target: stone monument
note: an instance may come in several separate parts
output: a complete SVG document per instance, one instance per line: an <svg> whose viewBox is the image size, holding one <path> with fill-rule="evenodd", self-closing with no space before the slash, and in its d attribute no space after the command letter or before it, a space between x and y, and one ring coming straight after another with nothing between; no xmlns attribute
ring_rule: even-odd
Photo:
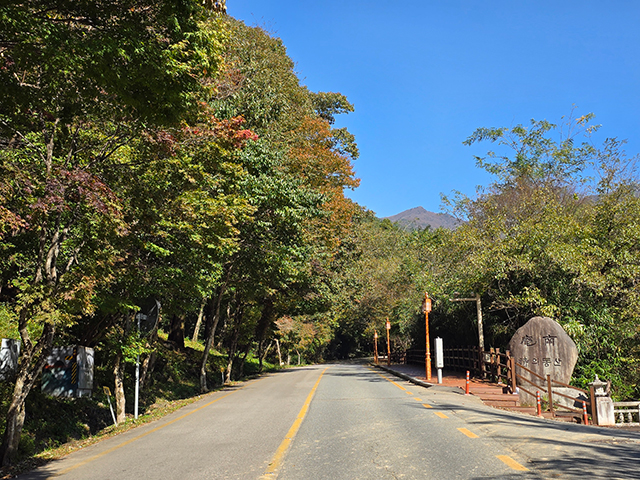
<svg viewBox="0 0 640 480"><path fill-rule="evenodd" d="M574 342L560 325L551 318L543 317L534 317L516 331L509 344L511 354L517 363L525 367L546 380L548 374L555 381L569 384L573 370L577 361L578 350ZM522 404L535 404L535 390L540 390L542 395L547 393L545 388L536 388L526 381L518 380L518 385L520 389L520 400ZM522 368L516 366L516 373L538 385L542 385L543 381ZM533 395L526 393L523 389L530 391Z"/></svg>

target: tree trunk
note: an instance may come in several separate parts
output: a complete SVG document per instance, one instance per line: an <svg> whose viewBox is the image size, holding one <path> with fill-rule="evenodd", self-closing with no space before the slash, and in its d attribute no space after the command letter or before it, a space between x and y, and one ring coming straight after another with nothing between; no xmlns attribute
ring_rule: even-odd
<svg viewBox="0 0 640 480"><path fill-rule="evenodd" d="M152 351L149 355L144 358L142 365L142 370L140 376L140 391L142 391L153 371L157 359L157 355L156 351ZM157 339L157 327L150 333L147 345L149 347L154 347L156 343Z"/></svg>
<svg viewBox="0 0 640 480"><path fill-rule="evenodd" d="M211 300L211 312L207 317L207 332L203 354L200 369L200 383L201 393L205 393L208 392L206 374L206 368L210 349L212 347L216 329L219 319L220 309L222 298L226 290L226 286L229 280L232 268L232 266L229 266L223 283L219 289L217 298L214 303L213 297Z"/></svg>
<svg viewBox="0 0 640 480"><path fill-rule="evenodd" d="M125 411L126 403L124 385L124 372L125 364L123 358L122 350L118 347L114 364L114 392L116 407L116 418L118 423L124 422L126 418ZM132 315L124 315L124 326L123 337L126 338L130 332L132 319Z"/></svg>
<svg viewBox="0 0 640 480"><path fill-rule="evenodd" d="M152 352L147 356L146 356L142 364L142 370L140 376L140 391L142 391L151 375L155 366L156 360L157 360L157 356L156 352Z"/></svg>
<svg viewBox="0 0 640 480"><path fill-rule="evenodd" d="M263 368L263 364L266 357L273 344L273 342L272 340L264 351L262 355L262 356L259 357L259 372L262 372Z"/></svg>
<svg viewBox="0 0 640 480"><path fill-rule="evenodd" d="M169 331L168 340L173 342L176 347L181 350L184 350L185 346L184 323L184 317L180 315L173 314L171 318L170 333Z"/></svg>
<svg viewBox="0 0 640 480"><path fill-rule="evenodd" d="M20 330L23 346L23 350L17 375L11 402L6 417L6 423L3 441L1 449L2 465L7 466L11 464L15 458L20 440L26 414L25 405L26 399L46 363L46 358L52 347L55 329L52 323L45 323L42 333L38 342L34 347L30 340L26 327L26 312L22 311L20 321Z"/></svg>
<svg viewBox="0 0 640 480"><path fill-rule="evenodd" d="M197 342L202 322L204 315L204 310L206 303L206 298L203 298L201 304L199 313L192 337L192 342Z"/></svg>
<svg viewBox="0 0 640 480"><path fill-rule="evenodd" d="M124 383L123 379L124 375L124 363L122 357L122 352L118 349L116 356L114 370L114 392L116 407L116 420L118 424L125 421L126 417L125 412L125 407L126 399L125 401Z"/></svg>
<svg viewBox="0 0 640 480"><path fill-rule="evenodd" d="M270 296L262 300L263 306L260 318L256 326L256 336L258 343L258 358L261 359L267 335L266 335L274 314L274 309L273 300ZM262 372L262 363L260 360L259 367L259 371Z"/></svg>
<svg viewBox="0 0 640 480"><path fill-rule="evenodd" d="M14 395L18 394L20 397L15 397L7 413L4 441L2 446L3 452L3 457L2 462L3 466L7 466L11 464L17 452L25 419L25 405L26 395L24 391L24 382L20 381L20 386L17 381L14 390Z"/></svg>
<svg viewBox="0 0 640 480"><path fill-rule="evenodd" d="M230 383L232 380L232 373L234 360L237 349L241 323L242 322L243 312L241 308L236 313L235 325L232 339L231 344L228 350L228 361L226 373L225 383Z"/></svg>
<svg viewBox="0 0 640 480"><path fill-rule="evenodd" d="M246 361L246 359L250 350L251 346L250 342L245 348L242 356L238 370L239 379L244 377L244 368Z"/></svg>
<svg viewBox="0 0 640 480"><path fill-rule="evenodd" d="M277 351L279 363L280 367L281 366L283 365L281 353L279 341L280 340L276 339L275 340Z"/></svg>

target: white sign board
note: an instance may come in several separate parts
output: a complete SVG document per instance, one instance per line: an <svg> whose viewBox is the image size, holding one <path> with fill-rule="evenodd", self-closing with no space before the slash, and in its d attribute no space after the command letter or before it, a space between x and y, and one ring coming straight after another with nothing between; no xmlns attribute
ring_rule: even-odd
<svg viewBox="0 0 640 480"><path fill-rule="evenodd" d="M439 337L435 339L436 361L436 368L444 368L444 362L443 343L443 339Z"/></svg>

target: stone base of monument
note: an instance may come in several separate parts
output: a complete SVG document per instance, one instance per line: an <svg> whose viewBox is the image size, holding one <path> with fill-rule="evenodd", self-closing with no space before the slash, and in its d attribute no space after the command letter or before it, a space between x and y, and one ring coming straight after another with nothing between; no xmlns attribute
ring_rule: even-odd
<svg viewBox="0 0 640 480"><path fill-rule="evenodd" d="M553 399L555 404L581 410L582 412L583 404L581 403L585 402L588 408L590 405L590 401L588 397L582 392L578 390L570 388L562 387L554 387L553 390L554 394L557 392L577 399L578 400L571 400L560 395L554 395Z"/></svg>
<svg viewBox="0 0 640 480"><path fill-rule="evenodd" d="M608 426L615 425L614 405L613 400L609 397L596 397L597 420L597 424L603 426Z"/></svg>

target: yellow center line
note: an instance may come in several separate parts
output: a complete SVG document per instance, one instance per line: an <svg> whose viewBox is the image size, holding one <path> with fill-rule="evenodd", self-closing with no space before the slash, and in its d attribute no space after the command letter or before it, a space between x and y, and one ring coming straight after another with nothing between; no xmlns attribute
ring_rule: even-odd
<svg viewBox="0 0 640 480"><path fill-rule="evenodd" d="M277 478L277 471L280 466L289 447L293 439L297 433L305 417L313 397L323 375L329 367L327 367L322 371L320 375L308 396L304 404L292 426L287 433L284 439L280 445L266 470L264 475L260 478L265 480Z"/></svg>
<svg viewBox="0 0 640 480"><path fill-rule="evenodd" d="M64 475L82 466L117 450L132 443L133 442L162 429L187 417L223 399L244 388L249 385L254 383L260 379L248 383L239 388L201 406L172 420L150 430L133 438L104 451L76 464L47 477L48 478L53 478Z"/></svg>
<svg viewBox="0 0 640 480"><path fill-rule="evenodd" d="M512 469L520 471L527 471L530 469L528 469L514 460L510 457L506 455L497 455L496 457Z"/></svg>
<svg viewBox="0 0 640 480"><path fill-rule="evenodd" d="M408 391L405 392L409 395L414 395L412 392Z"/></svg>
<svg viewBox="0 0 640 480"><path fill-rule="evenodd" d="M477 435L465 428L458 428L458 430L470 438L479 438L478 435Z"/></svg>
<svg viewBox="0 0 640 480"><path fill-rule="evenodd" d="M394 381L379 373L380 372L375 372L375 373L391 383L400 389L404 391L406 391L406 389L405 388Z"/></svg>
<svg viewBox="0 0 640 480"><path fill-rule="evenodd" d="M427 404L423 404L423 407L428 408L428 409L433 408L431 405Z"/></svg>
<svg viewBox="0 0 640 480"><path fill-rule="evenodd" d="M441 412L435 412L435 415L439 416L441 418L445 419L449 418L448 416Z"/></svg>
<svg viewBox="0 0 640 480"><path fill-rule="evenodd" d="M423 400L417 397L414 397L414 399L418 402L422 402Z"/></svg>

